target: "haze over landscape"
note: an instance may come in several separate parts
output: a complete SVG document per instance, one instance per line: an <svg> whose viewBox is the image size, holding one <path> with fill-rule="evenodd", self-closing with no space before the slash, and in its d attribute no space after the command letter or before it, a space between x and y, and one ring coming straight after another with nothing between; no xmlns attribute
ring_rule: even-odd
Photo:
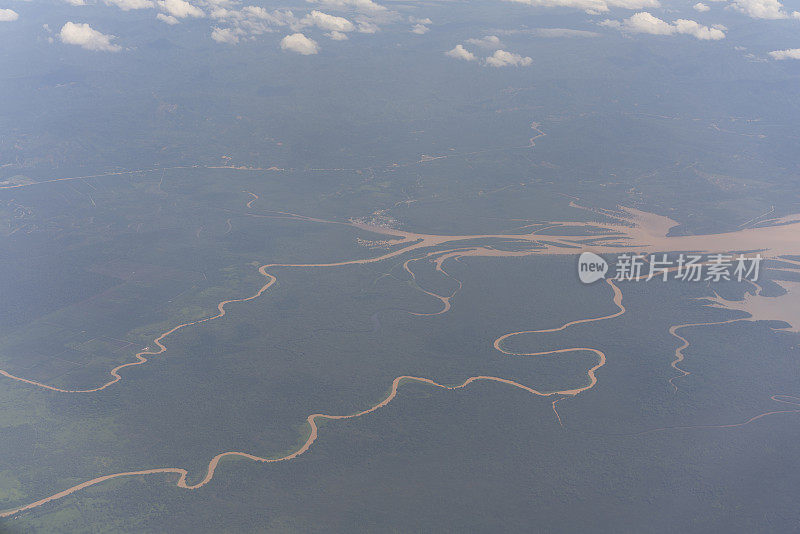
<svg viewBox="0 0 800 534"><path fill-rule="evenodd" d="M667 0L524 0L468 1L304 0L255 4L238 0L1 0L0 5L0 486L0 532L576 532L793 532L800 522L796 500L800 447L800 5L786 0L723 0L696 3ZM593 280L579 279L582 257L592 257ZM687 275L686 257L695 257L696 278Z"/></svg>

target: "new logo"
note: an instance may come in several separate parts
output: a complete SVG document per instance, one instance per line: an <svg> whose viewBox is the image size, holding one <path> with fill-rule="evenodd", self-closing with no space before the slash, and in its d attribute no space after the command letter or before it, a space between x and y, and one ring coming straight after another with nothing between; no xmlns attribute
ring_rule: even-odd
<svg viewBox="0 0 800 534"><path fill-rule="evenodd" d="M583 252L580 256L578 262L578 273L580 281L585 284L590 284L598 280L603 279L608 269L608 263L600 256L591 252Z"/></svg>

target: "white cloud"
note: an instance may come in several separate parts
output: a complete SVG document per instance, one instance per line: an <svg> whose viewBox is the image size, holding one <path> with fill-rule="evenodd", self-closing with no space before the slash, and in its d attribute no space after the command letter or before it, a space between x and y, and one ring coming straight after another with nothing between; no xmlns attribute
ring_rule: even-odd
<svg viewBox="0 0 800 534"><path fill-rule="evenodd" d="M599 37L601 34L591 31L562 28L533 28L529 29L497 30L495 32L503 35L524 34L546 38L559 38L563 37L570 38L582 38Z"/></svg>
<svg viewBox="0 0 800 534"><path fill-rule="evenodd" d="M783 9L783 5L777 0L733 0L731 4L735 9L747 15L752 18L765 19L782 19L790 17Z"/></svg>
<svg viewBox="0 0 800 534"><path fill-rule="evenodd" d="M358 33L373 34L379 31L379 25L395 22L401 19L399 14L386 8L372 0L307 0L307 2L321 6L331 10L342 10L356 13L354 20ZM421 21L414 22L425 24Z"/></svg>
<svg viewBox="0 0 800 534"><path fill-rule="evenodd" d="M228 9L224 7L217 6L209 11L209 16L214 19L218 19L222 20L238 18L243 17L242 12Z"/></svg>
<svg viewBox="0 0 800 534"><path fill-rule="evenodd" d="M19 17L18 13L13 10L9 9L0 9L0 22L7 22L16 21Z"/></svg>
<svg viewBox="0 0 800 534"><path fill-rule="evenodd" d="M224 28L214 27L212 31L211 37L215 42L222 43L231 44L235 44L239 42L239 36L235 30L231 28Z"/></svg>
<svg viewBox="0 0 800 534"><path fill-rule="evenodd" d="M63 43L77 45L88 50L99 51L106 51L115 52L121 50L120 46L110 42L117 37L105 34L93 29L86 23L80 23L66 22L60 31L59 37Z"/></svg>
<svg viewBox="0 0 800 534"><path fill-rule="evenodd" d="M489 35L479 39L475 38L469 39L465 42L484 48L491 49L497 49L502 47L502 43L499 38L495 35Z"/></svg>
<svg viewBox="0 0 800 534"><path fill-rule="evenodd" d="M694 4L693 9L694 9L699 12L706 12L710 10L710 8L708 5L701 2L697 2L699 3Z"/></svg>
<svg viewBox="0 0 800 534"><path fill-rule="evenodd" d="M415 34L421 35L426 33L430 30L429 29L428 27L422 24L415 24L410 31Z"/></svg>
<svg viewBox="0 0 800 534"><path fill-rule="evenodd" d="M656 35L671 35L675 33L675 28L668 23L646 12L639 12L629 18L622 21L610 20L601 21L599 24L603 26L615 28L631 33L646 33Z"/></svg>
<svg viewBox="0 0 800 534"><path fill-rule="evenodd" d="M452 49L444 53L446 55L453 58L469 61L473 61L477 59L475 55L467 50L460 43Z"/></svg>
<svg viewBox="0 0 800 534"><path fill-rule="evenodd" d="M299 22L290 11L277 11L269 12L262 7L254 6L246 6L241 9L229 9L224 6L229 4L216 0L217 7L210 9L209 16L230 27L214 27L211 38L220 43L236 43L241 38L271 32L275 26L285 26L291 24L298 24Z"/></svg>
<svg viewBox="0 0 800 534"><path fill-rule="evenodd" d="M112 5L117 7L125 11L132 10L141 9L145 9L154 7L154 3L150 0L104 0L107 5Z"/></svg>
<svg viewBox="0 0 800 534"><path fill-rule="evenodd" d="M244 21L252 25L267 24L279 26L283 26L296 23L296 19L290 10L284 11L276 10L269 12L264 8L256 6L246 6L241 11Z"/></svg>
<svg viewBox="0 0 800 534"><path fill-rule="evenodd" d="M240 2L237 0L200 0L199 4L204 7L211 9L227 7L232 7Z"/></svg>
<svg viewBox="0 0 800 534"><path fill-rule="evenodd" d="M600 37L599 33L590 31L561 28L540 28L534 30L533 35L549 38L558 38L562 37L571 38L587 38Z"/></svg>
<svg viewBox="0 0 800 534"><path fill-rule="evenodd" d="M769 60L769 59L762 57L760 57L756 55L751 53L744 54L744 58L751 62L757 62L761 63L770 61Z"/></svg>
<svg viewBox="0 0 800 534"><path fill-rule="evenodd" d="M84 0L63 0L67 3L73 6L83 6L87 5L86 1Z"/></svg>
<svg viewBox="0 0 800 534"><path fill-rule="evenodd" d="M796 49L792 49L778 50L769 52L769 56L774 59L777 60L796 59L800 59L800 48Z"/></svg>
<svg viewBox="0 0 800 534"><path fill-rule="evenodd" d="M665 21L645 12L639 12L622 21L606 20L598 23L603 26L615 28L626 33L642 33L654 35L665 35L686 34L701 40L717 40L725 38L724 27L718 25L710 27L702 25L693 20L679 19L671 23Z"/></svg>
<svg viewBox="0 0 800 534"><path fill-rule="evenodd" d="M170 15L177 18L193 17L196 18L204 17L205 13L199 8L183 0L159 0L158 3L161 9Z"/></svg>
<svg viewBox="0 0 800 534"><path fill-rule="evenodd" d="M661 7L659 0L607 0L607 4L609 8L617 8L634 10L635 9L639 9L647 7L654 8Z"/></svg>
<svg viewBox="0 0 800 534"><path fill-rule="evenodd" d="M300 33L294 33L283 38L280 42L281 49L296 52L303 55L310 55L317 54L319 50L318 44L313 40Z"/></svg>
<svg viewBox="0 0 800 534"><path fill-rule="evenodd" d="M660 7L659 0L508 0L516 3L520 3L537 7L568 7L580 9L590 14L596 14L609 11L612 8L636 9Z"/></svg>
<svg viewBox="0 0 800 534"><path fill-rule="evenodd" d="M164 12L158 19L169 24L174 23L173 19L208 16L216 22L212 27L211 37L214 41L222 43L235 43L253 36L275 31L279 27L291 29L286 50L312 50L319 51L317 43L310 40L314 46L302 42L295 35L304 36L302 32L307 28L317 28L324 31L325 36L334 40L347 40L347 34L352 32L369 33L377 33L380 24L399 21L399 15L370 0L307 0L308 2L333 9L340 9L354 12L352 16L338 16L315 9L305 14L297 16L287 9L268 11L263 7L243 4L237 0L103 0L116 3L149 2ZM419 21L428 19L414 19Z"/></svg>
<svg viewBox="0 0 800 534"><path fill-rule="evenodd" d="M515 66L528 66L532 64L532 58L528 57L524 57L520 55L502 50L496 50L493 55L486 58L485 63L486 65L494 67Z"/></svg>
<svg viewBox="0 0 800 534"><path fill-rule="evenodd" d="M306 0L310 3L313 3L335 9L349 9L360 12L367 13L386 11L386 8L376 3L372 0Z"/></svg>
<svg viewBox="0 0 800 534"><path fill-rule="evenodd" d="M159 20L169 25L174 25L179 23L179 20L175 17L171 15L167 15L163 13L160 13L155 17Z"/></svg>
<svg viewBox="0 0 800 534"><path fill-rule="evenodd" d="M313 10L302 19L295 27L299 28L310 26L315 26L323 30L341 32L350 32L355 30L355 26L348 19L324 13L317 10Z"/></svg>
<svg viewBox="0 0 800 534"><path fill-rule="evenodd" d="M377 32L379 28L376 24L370 21L366 20L358 21L358 29L359 33L369 34L373 34Z"/></svg>
<svg viewBox="0 0 800 534"><path fill-rule="evenodd" d="M720 25L715 25L711 27L699 24L696 21L684 19L678 19L673 23L676 29L677 33L682 34L690 35L700 40L719 40L725 38L725 27Z"/></svg>
<svg viewBox="0 0 800 534"><path fill-rule="evenodd" d="M429 18L418 18L413 16L409 16L408 21L412 23L417 23L425 25L429 25L432 24L432 20Z"/></svg>

